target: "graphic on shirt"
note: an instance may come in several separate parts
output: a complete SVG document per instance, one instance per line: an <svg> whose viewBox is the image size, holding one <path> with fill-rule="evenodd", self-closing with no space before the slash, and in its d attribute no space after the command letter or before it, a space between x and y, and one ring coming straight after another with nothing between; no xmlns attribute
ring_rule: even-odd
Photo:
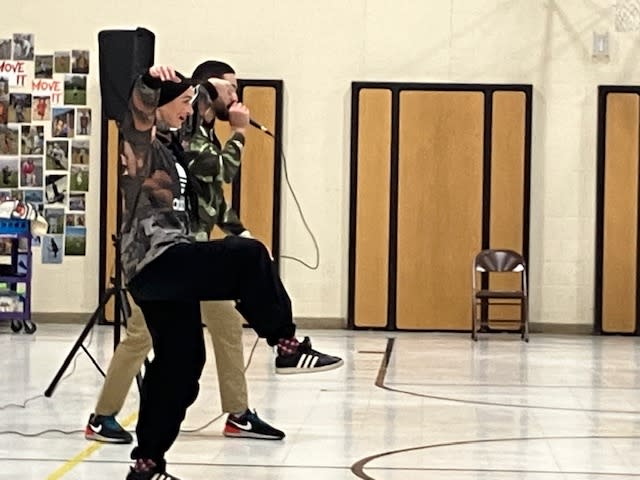
<svg viewBox="0 0 640 480"><path fill-rule="evenodd" d="M178 174L180 187L180 198L174 198L173 203L173 211L185 211L185 193L187 181L187 177L186 172L180 164L176 163L175 166Z"/></svg>

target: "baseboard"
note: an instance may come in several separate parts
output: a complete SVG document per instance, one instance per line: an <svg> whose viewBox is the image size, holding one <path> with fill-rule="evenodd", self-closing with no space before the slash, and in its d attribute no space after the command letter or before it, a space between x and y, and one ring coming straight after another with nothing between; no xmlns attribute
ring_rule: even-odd
<svg viewBox="0 0 640 480"><path fill-rule="evenodd" d="M593 325L587 324L566 324L535 322L531 322L530 327L530 333L559 334L584 335L589 335L593 334ZM36 323L82 324L86 323L89 319L92 313L56 313L34 312L31 319ZM295 321L299 329L347 329L347 324L346 319L337 317L297 317Z"/></svg>
<svg viewBox="0 0 640 480"><path fill-rule="evenodd" d="M564 324L554 323L532 322L530 325L530 332L533 333L556 334L581 335L594 335L594 326L590 324Z"/></svg>
<svg viewBox="0 0 640 480"><path fill-rule="evenodd" d="M337 317L296 317L295 322L298 329L347 329L347 324L346 319Z"/></svg>
<svg viewBox="0 0 640 480"><path fill-rule="evenodd" d="M61 312L57 313L35 312L32 315L32 320L36 323L78 324L83 324L89 321L92 313L67 313ZM341 318L309 317L302 317L294 319L299 329L346 329L346 320Z"/></svg>

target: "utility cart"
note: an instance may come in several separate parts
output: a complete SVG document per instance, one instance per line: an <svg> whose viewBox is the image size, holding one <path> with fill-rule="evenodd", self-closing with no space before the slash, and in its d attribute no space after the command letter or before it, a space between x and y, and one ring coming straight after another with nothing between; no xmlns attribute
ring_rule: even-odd
<svg viewBox="0 0 640 480"><path fill-rule="evenodd" d="M6 245L5 252L5 257L9 257L10 262L0 263L0 320L10 320L12 332L18 332L23 328L27 334L33 334L36 330L36 326L31 319L31 290L32 268L32 239L29 220L19 219L0 218L0 240Z"/></svg>

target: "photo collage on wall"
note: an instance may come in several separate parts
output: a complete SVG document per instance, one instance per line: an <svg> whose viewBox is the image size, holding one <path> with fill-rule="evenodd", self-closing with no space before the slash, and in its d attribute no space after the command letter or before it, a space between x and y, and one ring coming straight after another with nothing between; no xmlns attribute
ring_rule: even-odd
<svg viewBox="0 0 640 480"><path fill-rule="evenodd" d="M59 50L44 52L36 47L33 33L14 33L0 36L0 200L21 200L37 207L49 224L47 235L33 239L33 246L41 247L42 263L62 263L65 256L84 256L86 252L86 225L85 221L86 197L89 190L90 142L93 126L92 110L87 107L87 80L89 73L89 50Z"/></svg>

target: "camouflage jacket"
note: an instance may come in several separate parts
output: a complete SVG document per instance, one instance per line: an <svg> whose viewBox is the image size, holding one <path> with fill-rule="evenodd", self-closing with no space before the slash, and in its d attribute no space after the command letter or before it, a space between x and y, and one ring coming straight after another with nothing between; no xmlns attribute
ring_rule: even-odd
<svg viewBox="0 0 640 480"><path fill-rule="evenodd" d="M128 282L147 265L172 246L179 243L190 243L195 240L189 233L189 220L185 206L186 171L177 163L172 152L157 138L152 133L152 128L155 122L155 112L159 98L160 81L146 74L137 79L131 93L129 110L120 125L120 157L124 167L121 178L120 186L122 190L124 211L123 215L121 253L123 271ZM149 128L141 131L141 125Z"/></svg>
<svg viewBox="0 0 640 480"><path fill-rule="evenodd" d="M228 139L223 148L220 148L213 130L201 125L193 133L188 141L187 152L187 163L191 181L196 184L195 188L198 198L197 224L191 225L198 241L207 240L211 231L216 224L227 234L239 235L246 231L235 211L227 205L224 197L223 184L232 182L239 169L245 138L241 133L235 133Z"/></svg>

